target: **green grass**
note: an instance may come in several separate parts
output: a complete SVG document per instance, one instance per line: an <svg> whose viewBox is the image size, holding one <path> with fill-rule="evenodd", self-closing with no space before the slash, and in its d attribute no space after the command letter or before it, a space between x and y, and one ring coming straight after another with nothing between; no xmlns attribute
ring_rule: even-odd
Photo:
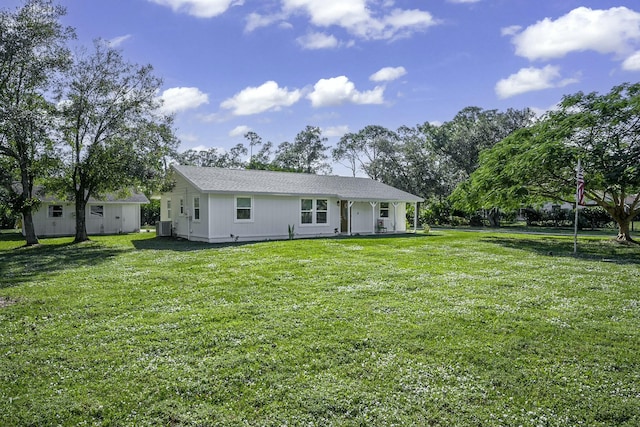
<svg viewBox="0 0 640 427"><path fill-rule="evenodd" d="M153 233L100 237L87 244L71 245L71 239L43 239L41 247L25 248L19 235L0 235L0 314L0 425L271 426L640 426L640 247L618 245L600 237L580 238L579 257L572 257L573 237L440 230L428 234L400 237L300 240L216 246L155 238Z"/></svg>

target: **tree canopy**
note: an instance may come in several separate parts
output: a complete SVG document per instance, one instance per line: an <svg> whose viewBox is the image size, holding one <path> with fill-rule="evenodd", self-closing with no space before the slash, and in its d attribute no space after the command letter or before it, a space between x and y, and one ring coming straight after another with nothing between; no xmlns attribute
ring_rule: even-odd
<svg viewBox="0 0 640 427"><path fill-rule="evenodd" d="M285 142L281 143L276 149L275 158L272 163L277 167L283 170L288 170L305 173L329 173L331 169L330 165L325 161L329 158L325 151L329 148L325 145L327 138L321 136L321 131L319 127L307 126L304 130L298 133L295 138L293 143Z"/></svg>
<svg viewBox="0 0 640 427"><path fill-rule="evenodd" d="M0 194L13 211L22 214L24 231L27 245L38 244L31 212L38 202L34 189L37 180L47 175L54 152L54 144L51 138L54 125L54 106L44 95L51 90L54 77L68 66L71 60L66 43L74 35L72 29L62 26L59 21L66 11L48 0L29 0L16 12L0 11L0 161L3 169L1 182L4 188Z"/></svg>
<svg viewBox="0 0 640 427"><path fill-rule="evenodd" d="M154 177L161 178L162 160L174 150L177 143L171 129L171 119L158 114L159 102L157 95L162 81L153 75L151 65L140 66L126 62L118 50L101 41L97 41L93 54L79 56L71 70L60 94L62 137L67 155L62 158L63 169L59 179L64 194L72 194L76 207L76 242L87 240L85 217L85 208L90 197L99 197L105 193L123 191L129 186L148 184Z"/></svg>
<svg viewBox="0 0 640 427"><path fill-rule="evenodd" d="M495 206L514 207L552 201L574 202L576 189L576 167L579 158L584 168L585 194L590 204L602 206L618 224L618 240L631 240L629 223L640 211L640 83L626 84L614 87L608 94L586 93L579 92L563 98L557 110L550 112L534 125L516 131L490 149L481 153L479 167L471 174L470 179L462 184L454 191L452 198L459 207L474 208Z"/></svg>

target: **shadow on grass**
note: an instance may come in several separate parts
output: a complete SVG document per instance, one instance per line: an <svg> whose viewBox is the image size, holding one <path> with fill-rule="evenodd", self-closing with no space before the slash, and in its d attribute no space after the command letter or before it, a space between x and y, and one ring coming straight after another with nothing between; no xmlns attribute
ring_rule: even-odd
<svg viewBox="0 0 640 427"><path fill-rule="evenodd" d="M482 241L491 243L510 248L524 250L543 256L556 257L574 257L579 259L604 261L623 265L634 264L640 264L640 246L636 245L627 245L618 243L611 239L578 240L578 255L574 255L574 244L573 239L548 237L524 238L510 238L494 236L482 238Z"/></svg>
<svg viewBox="0 0 640 427"><path fill-rule="evenodd" d="M51 245L42 245L30 247L25 246L0 252L0 288L6 288L14 286L67 269L88 266L95 266L128 251L124 248L107 247L99 244L91 243L74 244L68 243Z"/></svg>
<svg viewBox="0 0 640 427"><path fill-rule="evenodd" d="M156 237L151 239L135 240L131 242L137 250L168 250L181 252L244 246L260 244L277 241L284 242L288 239L281 239L216 243L194 242L179 238L171 237ZM436 234L425 234L401 233L395 234L391 233L387 234L382 233L374 235L360 235L348 236L340 235L332 237L319 237L297 238L294 241L325 239L359 239L368 240L388 238L422 238L439 236Z"/></svg>

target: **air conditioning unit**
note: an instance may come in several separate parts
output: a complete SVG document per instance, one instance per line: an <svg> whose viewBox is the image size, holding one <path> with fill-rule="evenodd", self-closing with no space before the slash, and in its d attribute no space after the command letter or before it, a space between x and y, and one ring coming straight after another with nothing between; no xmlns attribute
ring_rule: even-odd
<svg viewBox="0 0 640 427"><path fill-rule="evenodd" d="M156 235L160 237L167 236L171 236L172 234L172 222L170 221L161 221L156 223Z"/></svg>

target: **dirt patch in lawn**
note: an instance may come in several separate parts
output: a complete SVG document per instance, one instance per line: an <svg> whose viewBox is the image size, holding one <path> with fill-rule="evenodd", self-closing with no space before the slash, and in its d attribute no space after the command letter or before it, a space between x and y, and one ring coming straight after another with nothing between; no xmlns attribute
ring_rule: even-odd
<svg viewBox="0 0 640 427"><path fill-rule="evenodd" d="M16 303L18 301L12 299L0 296L0 309L5 308Z"/></svg>

